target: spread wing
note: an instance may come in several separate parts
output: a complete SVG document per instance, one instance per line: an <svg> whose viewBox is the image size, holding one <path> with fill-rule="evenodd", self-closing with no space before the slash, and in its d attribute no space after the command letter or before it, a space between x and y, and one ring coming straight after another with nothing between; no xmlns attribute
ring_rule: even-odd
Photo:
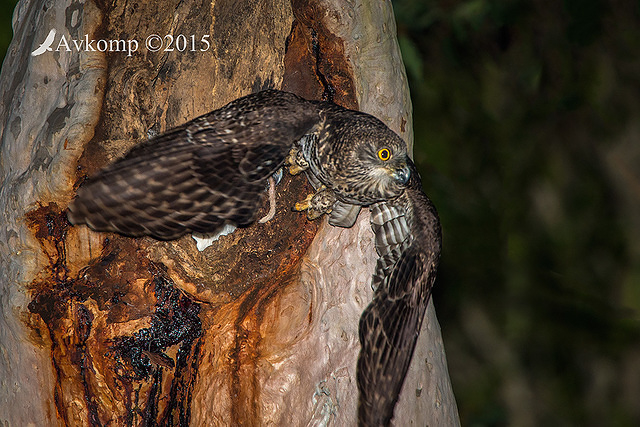
<svg viewBox="0 0 640 427"><path fill-rule="evenodd" d="M129 153L97 174L79 188L76 199L69 206L68 217L73 224L85 223L95 230L112 231L131 236L149 235L161 239L174 239L188 232L209 233L227 222L242 226L253 222L262 203L266 180L282 166L292 145L312 129L319 121L317 105L287 92L268 90L238 99L225 106L134 147Z"/></svg>
<svg viewBox="0 0 640 427"><path fill-rule="evenodd" d="M408 187L400 197L392 201L377 203L371 206L371 224L376 238L376 247L379 257L373 279L374 299L365 310L360 320L359 329L361 348L357 366L357 380L360 396L358 411L358 425L363 426L385 426L389 424L413 354L434 281L439 260L441 240L439 220L434 206L421 190L420 179L414 168Z"/></svg>

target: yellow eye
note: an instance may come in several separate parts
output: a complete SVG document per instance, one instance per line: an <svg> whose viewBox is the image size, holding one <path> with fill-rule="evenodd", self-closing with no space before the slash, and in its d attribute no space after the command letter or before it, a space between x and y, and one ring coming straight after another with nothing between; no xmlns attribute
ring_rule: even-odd
<svg viewBox="0 0 640 427"><path fill-rule="evenodd" d="M386 148L381 148L377 153L378 156L380 160L385 161L389 160L391 158L391 154L390 150Z"/></svg>

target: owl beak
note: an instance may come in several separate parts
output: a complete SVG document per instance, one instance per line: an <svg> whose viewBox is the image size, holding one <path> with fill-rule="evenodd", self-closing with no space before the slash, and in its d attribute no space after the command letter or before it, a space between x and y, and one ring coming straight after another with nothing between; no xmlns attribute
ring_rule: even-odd
<svg viewBox="0 0 640 427"><path fill-rule="evenodd" d="M411 173L409 167L406 165L401 168L394 171L393 176L393 177L399 184L404 185L407 183L410 177Z"/></svg>

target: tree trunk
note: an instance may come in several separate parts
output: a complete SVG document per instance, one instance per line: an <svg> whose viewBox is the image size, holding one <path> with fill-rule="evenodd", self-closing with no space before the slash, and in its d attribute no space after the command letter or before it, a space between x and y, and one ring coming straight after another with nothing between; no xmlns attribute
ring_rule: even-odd
<svg viewBox="0 0 640 427"><path fill-rule="evenodd" d="M333 228L323 219L312 223L290 207L312 190L303 176L286 176L277 188L277 215L273 220L234 231L200 253L190 235L173 242L129 238L69 225L64 211L82 180L152 133L164 131L250 92L269 87L281 88L312 99L324 98L376 115L411 144L411 107L390 4L376 0L354 1L247 0L240 6L233 0L206 2L167 1L160 4L22 0L14 13L14 37L0 75L1 96L0 227L0 423L11 425L149 425L355 425L357 397L355 369L358 350L358 318L372 297L370 283L376 256L366 212L351 229ZM395 425L459 425L438 324L431 304L395 415ZM115 51L109 40L138 40L137 52ZM52 50L30 56L55 28Z"/></svg>

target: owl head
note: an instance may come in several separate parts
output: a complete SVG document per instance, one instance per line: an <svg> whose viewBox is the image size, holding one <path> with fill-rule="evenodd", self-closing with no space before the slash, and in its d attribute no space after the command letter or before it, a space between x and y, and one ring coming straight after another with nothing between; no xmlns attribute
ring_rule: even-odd
<svg viewBox="0 0 640 427"><path fill-rule="evenodd" d="M408 156L406 143L378 119L372 116L356 112L347 120L332 120L330 129L325 129L326 136L319 139L318 153L324 177L323 182L328 182L338 198L345 202L362 205L368 205L383 200L393 199L403 192L413 172L412 163Z"/></svg>

